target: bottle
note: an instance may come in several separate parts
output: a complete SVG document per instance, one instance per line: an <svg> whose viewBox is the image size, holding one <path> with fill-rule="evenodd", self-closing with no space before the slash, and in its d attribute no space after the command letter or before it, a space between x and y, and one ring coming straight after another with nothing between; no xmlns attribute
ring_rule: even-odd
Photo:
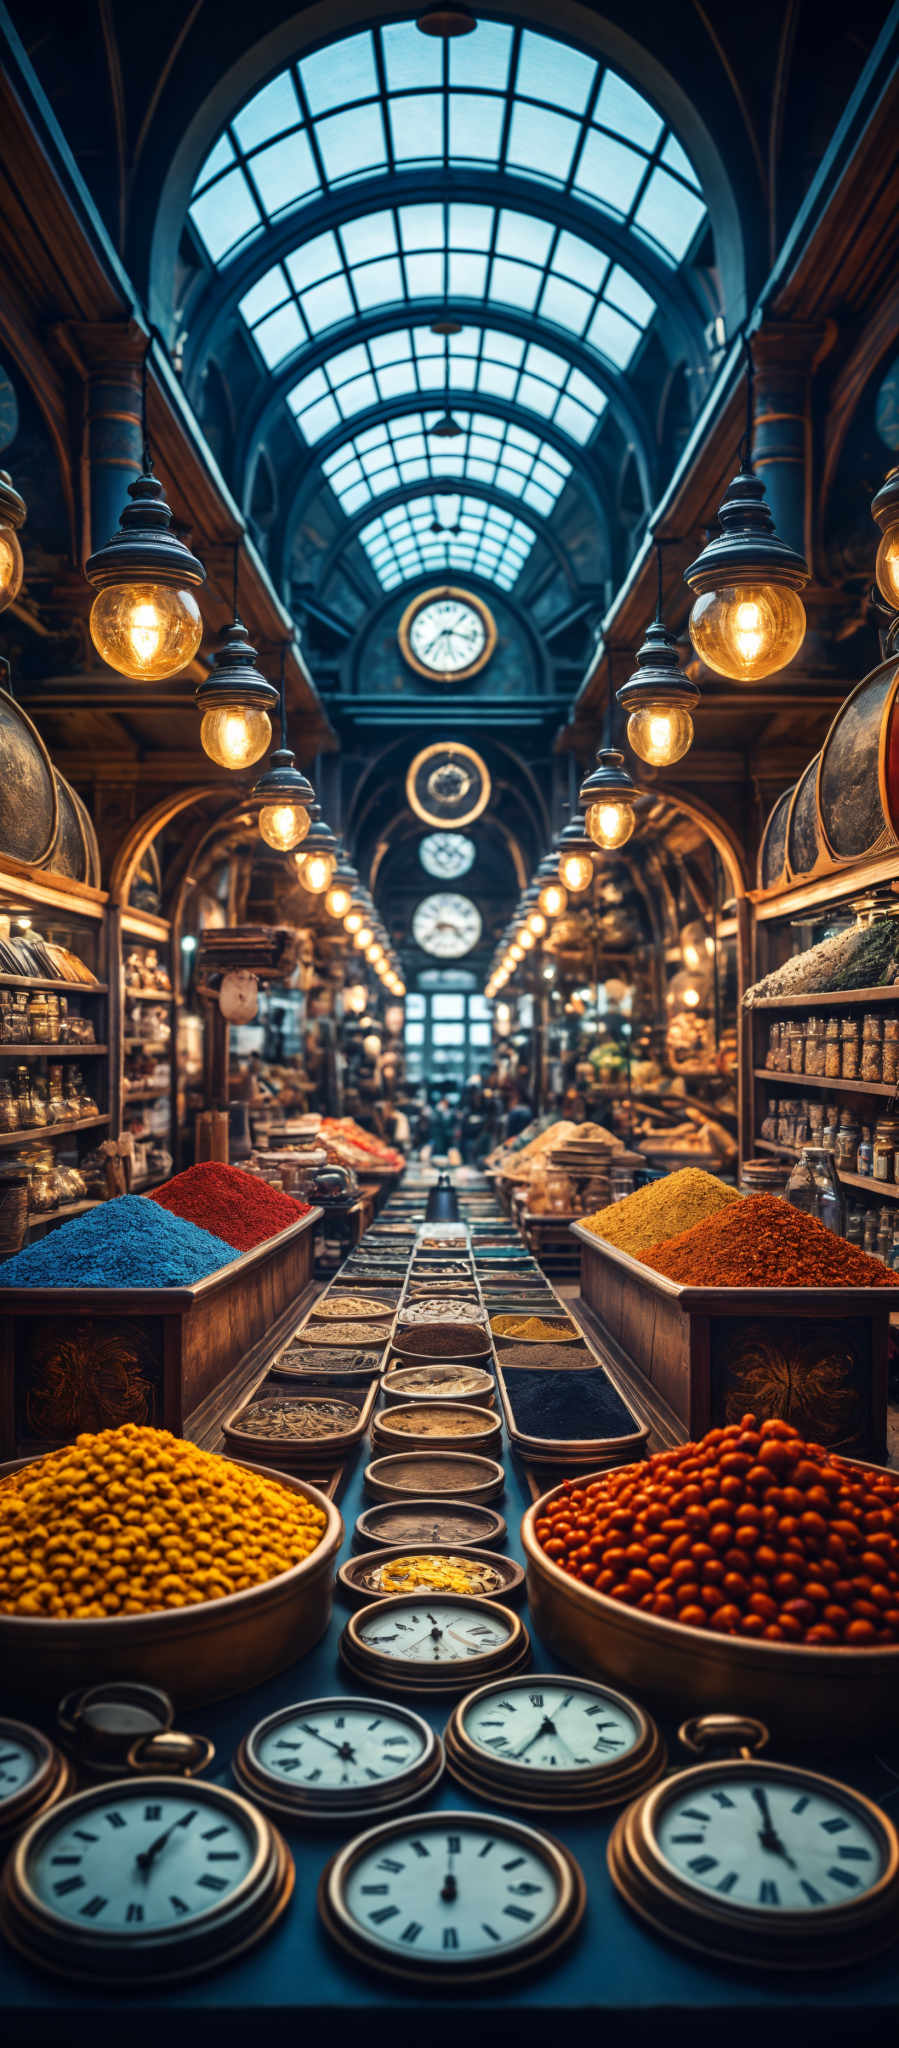
<svg viewBox="0 0 899 2048"><path fill-rule="evenodd" d="M861 1139L858 1146L857 1161L855 1170L859 1176L872 1177L873 1171L873 1143L872 1130L870 1126L863 1126Z"/></svg>
<svg viewBox="0 0 899 2048"><path fill-rule="evenodd" d="M894 1212L892 1243L888 1262L892 1270L899 1270L899 1212Z"/></svg>
<svg viewBox="0 0 899 2048"><path fill-rule="evenodd" d="M855 1208L850 1211L847 1223L846 1234L846 1241L860 1248L862 1247L863 1227L863 1218L862 1213L859 1209ZM897 1228L899 1228L899 1218L897 1218Z"/></svg>
<svg viewBox="0 0 899 2048"><path fill-rule="evenodd" d="M785 1199L799 1209L815 1217L839 1237L845 1234L846 1204L837 1173L833 1152L824 1146L806 1144L802 1147L799 1160L791 1173L785 1192Z"/></svg>
<svg viewBox="0 0 899 2048"><path fill-rule="evenodd" d="M881 1209L877 1235L877 1255L887 1263L892 1245L892 1220L890 1211L886 1205Z"/></svg>
<svg viewBox="0 0 899 2048"><path fill-rule="evenodd" d="M877 1213L874 1209L868 1209L865 1213L863 1241L863 1249L874 1257L877 1250L877 1228L878 1224Z"/></svg>

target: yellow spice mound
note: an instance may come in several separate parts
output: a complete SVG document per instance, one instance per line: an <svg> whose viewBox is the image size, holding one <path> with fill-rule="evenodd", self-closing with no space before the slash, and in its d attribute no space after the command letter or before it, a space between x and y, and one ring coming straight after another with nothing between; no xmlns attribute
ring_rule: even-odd
<svg viewBox="0 0 899 2048"><path fill-rule="evenodd" d="M634 1256L708 1218L727 1204L740 1199L738 1192L702 1170L690 1167L678 1171L635 1191L620 1202L607 1207L583 1219L585 1226L601 1239Z"/></svg>
<svg viewBox="0 0 899 2048"><path fill-rule="evenodd" d="M309 1555L320 1542L328 1520L322 1510L299 1495L164 1431L130 1425L96 1434L81 1434L72 1445L45 1456L0 1483L0 1612L39 1617L98 1618L141 1613L218 1599L277 1577Z"/></svg>

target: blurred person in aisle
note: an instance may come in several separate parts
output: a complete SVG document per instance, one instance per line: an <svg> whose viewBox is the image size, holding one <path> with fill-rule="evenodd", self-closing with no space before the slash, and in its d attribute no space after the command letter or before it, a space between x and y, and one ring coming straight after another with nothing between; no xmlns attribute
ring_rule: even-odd
<svg viewBox="0 0 899 2048"><path fill-rule="evenodd" d="M505 1134L507 1138L519 1135L532 1120L533 1112L530 1105L517 1085L513 1084L509 1091Z"/></svg>
<svg viewBox="0 0 899 2048"><path fill-rule="evenodd" d="M486 1103L479 1076L473 1076L467 1086L460 1133L460 1145L463 1163L475 1165L481 1163L489 1148L489 1130Z"/></svg>
<svg viewBox="0 0 899 2048"><path fill-rule="evenodd" d="M450 1149L454 1142L456 1126L456 1118L445 1092L442 1092L433 1108L431 1141L433 1154L445 1155Z"/></svg>

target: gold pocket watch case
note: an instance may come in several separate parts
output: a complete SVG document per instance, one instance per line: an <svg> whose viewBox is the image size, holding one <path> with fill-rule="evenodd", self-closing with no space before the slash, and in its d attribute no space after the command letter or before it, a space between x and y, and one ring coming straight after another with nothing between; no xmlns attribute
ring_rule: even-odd
<svg viewBox="0 0 899 2048"><path fill-rule="evenodd" d="M473 1680L522 1669L530 1660L530 1640L524 1624L507 1606L483 1597L403 1594L376 1601L351 1616L341 1636L339 1648L342 1664L351 1674L389 1692L426 1697L460 1693L469 1689Z"/></svg>
<svg viewBox="0 0 899 2048"><path fill-rule="evenodd" d="M280 1710L257 1724L242 1740L232 1766L240 1788L278 1818L300 1825L329 1824L383 1816L412 1806L425 1799L443 1775L444 1757L442 1741L421 1717L407 1708L361 1697L337 1696L304 1701Z"/></svg>
<svg viewBox="0 0 899 2048"><path fill-rule="evenodd" d="M526 1676L496 1680L467 1694L454 1708L444 1735L448 1770L468 1790L514 1808L542 1812L583 1812L626 1802L655 1782L665 1767L666 1749L656 1724L636 1703L602 1685L577 1677L530 1673Z"/></svg>

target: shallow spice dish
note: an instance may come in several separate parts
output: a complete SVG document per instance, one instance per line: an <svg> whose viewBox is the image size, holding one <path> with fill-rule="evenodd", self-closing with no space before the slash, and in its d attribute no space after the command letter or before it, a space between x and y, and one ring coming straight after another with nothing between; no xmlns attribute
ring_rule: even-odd
<svg viewBox="0 0 899 2048"><path fill-rule="evenodd" d="M524 1597L525 1570L517 1561L487 1549L450 1543L422 1543L382 1547L350 1559L338 1568L337 1589L355 1607L386 1597L396 1591L453 1591L455 1597L467 1597L459 1588L384 1585L380 1580L384 1569L399 1559L425 1559L434 1557L447 1562L458 1559L482 1569L477 1573L482 1583L471 1583L470 1594L475 1597L517 1602Z"/></svg>
<svg viewBox="0 0 899 2048"><path fill-rule="evenodd" d="M420 1401L440 1403L462 1401L469 1405L491 1407L494 1399L494 1382L492 1374L475 1364L463 1365L434 1361L432 1365L396 1366L383 1377L381 1388L386 1405Z"/></svg>
<svg viewBox="0 0 899 2048"><path fill-rule="evenodd" d="M41 1618L0 1613L0 1668L15 1675L16 1691L55 1702L61 1691L108 1679L131 1679L168 1691L182 1708L205 1704L250 1689L291 1665L322 1638L331 1616L335 1557L343 1540L344 1522L333 1502L310 1482L267 1467L265 1478L313 1503L326 1517L322 1538L316 1549L290 1570L256 1587L198 1604L103 1619ZM22 1459L0 1466L0 1481L35 1460ZM248 1472L259 1469L238 1459Z"/></svg>
<svg viewBox="0 0 899 2048"><path fill-rule="evenodd" d="M423 1495L432 1496L435 1503L445 1497L488 1503L504 1491L505 1477L503 1465L488 1457L467 1453L419 1450L411 1452L381 1455L365 1468L364 1479L367 1491L377 1501L395 1501Z"/></svg>
<svg viewBox="0 0 899 2048"><path fill-rule="evenodd" d="M833 1745L836 1729L843 1746L855 1742L870 1751L872 1738L894 1734L899 1673L899 1645L870 1647L792 1645L728 1636L667 1620L613 1600L571 1577L549 1558L536 1538L536 1523L564 1490L559 1484L542 1495L524 1514L520 1533L527 1560L527 1592L535 1631L569 1669L620 1684L622 1689L677 1713L736 1712L759 1717L779 1739ZM602 1476L597 1470L577 1481L585 1487Z"/></svg>
<svg viewBox="0 0 899 2048"><path fill-rule="evenodd" d="M441 1404L409 1403L387 1408L374 1417L371 1430L373 1447L386 1449L424 1449L457 1451L492 1452L501 1443L502 1425L495 1412L457 1402Z"/></svg>
<svg viewBox="0 0 899 2048"><path fill-rule="evenodd" d="M361 1441L369 1425L380 1385L374 1377L365 1388L336 1384L326 1392L317 1383L310 1391L261 1387L224 1421L223 1432L229 1452L251 1463L296 1468L311 1473L318 1465L330 1470L335 1461L347 1456ZM274 1403L281 1406L301 1406L326 1424L333 1420L333 1427L307 1437L266 1435L245 1426L251 1411ZM334 1419L332 1410L352 1409L353 1415Z"/></svg>
<svg viewBox="0 0 899 2048"><path fill-rule="evenodd" d="M392 1354L412 1364L439 1360L443 1363L467 1363L490 1357L493 1348L487 1331L482 1325L448 1322L415 1324L396 1331L391 1343Z"/></svg>

